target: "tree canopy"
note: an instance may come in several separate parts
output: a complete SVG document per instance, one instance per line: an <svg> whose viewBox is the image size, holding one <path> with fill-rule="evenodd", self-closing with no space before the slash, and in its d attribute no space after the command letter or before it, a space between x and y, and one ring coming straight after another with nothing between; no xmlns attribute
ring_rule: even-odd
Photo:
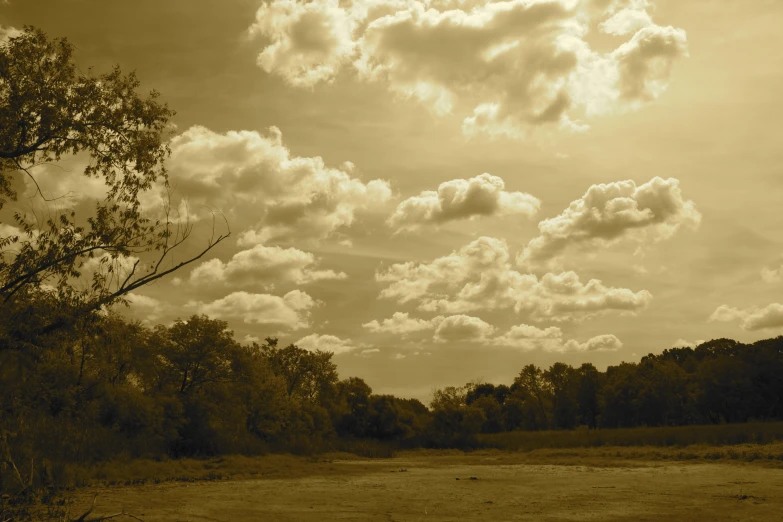
<svg viewBox="0 0 783 522"><path fill-rule="evenodd" d="M124 75L118 67L105 74L81 73L73 60L73 46L64 38L50 39L40 30L27 26L22 33L0 45L0 225L5 224L0 241L0 306L6 316L19 313L17 300L42 299L41 292L57 296L58 302L69 309L65 315L40 326L47 332L93 311L197 259L227 237L228 233L217 234L214 227L205 248L198 255L179 260L174 258L175 250L191 235L192 226L184 216L174 216L168 199L163 200L159 209L144 208L141 195L156 189L169 194L165 159L169 152L166 133L173 113L154 90L146 98L138 94L140 82L134 73ZM46 205L41 212L5 208L16 201L25 178L38 202L48 202L37 181L39 169L58 162L67 154L85 158L84 176L101 179L107 188L103 199L94 201L93 210L79 215L59 200L57 210ZM81 277L92 278L89 284L76 284Z"/></svg>

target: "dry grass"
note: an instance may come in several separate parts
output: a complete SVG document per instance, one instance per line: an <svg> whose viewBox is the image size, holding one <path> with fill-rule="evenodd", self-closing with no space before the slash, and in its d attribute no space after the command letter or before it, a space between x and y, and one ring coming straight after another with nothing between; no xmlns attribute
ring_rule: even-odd
<svg viewBox="0 0 783 522"><path fill-rule="evenodd" d="M609 446L628 446L683 447L695 445L706 445L717 446L747 444L768 444L783 440L783 422L767 423L752 423L717 425L614 429L559 431L520 431L481 435L477 438L479 447L521 451L528 451L545 448L583 448Z"/></svg>

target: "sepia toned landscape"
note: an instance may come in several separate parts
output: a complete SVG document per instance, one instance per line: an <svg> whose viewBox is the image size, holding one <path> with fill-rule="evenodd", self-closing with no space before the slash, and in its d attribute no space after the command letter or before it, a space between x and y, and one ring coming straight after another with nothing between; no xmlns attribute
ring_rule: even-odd
<svg viewBox="0 0 783 522"><path fill-rule="evenodd" d="M782 514L780 467L747 464L629 460L605 454L581 456L581 452L530 456L493 452L478 452L467 455L408 454L393 459L357 460L323 460L317 463L294 461L287 466L258 459L259 476L222 482L169 483L164 485L99 488L82 493L80 507L91 505L93 494L99 494L95 512L116 513L126 510L148 520L363 520L384 521L465 520L602 520L621 521L644 520L777 520Z"/></svg>
<svg viewBox="0 0 783 522"><path fill-rule="evenodd" d="M783 4L774 1L666 0L99 0L0 0L0 522L138 520L775 520L783 518L783 215L782 68L769 53L782 45Z"/></svg>

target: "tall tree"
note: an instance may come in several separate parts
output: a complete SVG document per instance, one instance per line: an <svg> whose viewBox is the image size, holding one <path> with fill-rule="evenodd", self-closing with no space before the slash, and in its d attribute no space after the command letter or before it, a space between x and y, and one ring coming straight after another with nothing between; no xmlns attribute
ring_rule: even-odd
<svg viewBox="0 0 783 522"><path fill-rule="evenodd" d="M37 181L39 166L57 162L67 155L81 155L89 159L83 175L103 180L107 190L102 200L96 201L91 213L79 216L72 210L29 215L16 209L0 240L0 307L5 316L25 313L13 301L39 293L43 284L68 307L65 314L42 325L38 333L54 330L194 261L228 236L215 234L215 227L205 249L193 257L177 260L173 255L191 234L192 226L185 220L172 215L169 204L156 219L142 205L141 195L155 187L169 187L164 161L169 152L165 134L173 111L160 102L157 91L144 98L137 93L140 83L133 73L124 76L118 67L103 75L81 74L73 61L73 46L64 38L49 40L43 31L27 26L23 33L0 45L0 211L8 201L16 201L20 175L28 179L39 201L46 199ZM74 284L92 258L91 285Z"/></svg>

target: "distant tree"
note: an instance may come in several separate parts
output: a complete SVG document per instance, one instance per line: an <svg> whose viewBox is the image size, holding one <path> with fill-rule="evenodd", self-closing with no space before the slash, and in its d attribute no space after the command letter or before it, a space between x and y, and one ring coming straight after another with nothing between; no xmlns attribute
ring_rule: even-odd
<svg viewBox="0 0 783 522"><path fill-rule="evenodd" d="M205 385L227 381L232 377L231 363L239 347L225 321L211 319L206 316L193 315L187 321L177 320L171 327L167 328L166 337L167 342L161 352L170 365L173 375L173 385L179 393L187 394L196 393Z"/></svg>
<svg viewBox="0 0 783 522"><path fill-rule="evenodd" d="M593 429L597 428L600 411L600 403L599 399L602 385L602 379L603 375L590 363L584 363L577 369L578 377L577 404L577 413L580 424L586 425Z"/></svg>
<svg viewBox="0 0 783 522"><path fill-rule="evenodd" d="M534 400L542 421L538 429L548 429L550 422L550 418L548 414L548 407L549 399L547 386L542 370L533 364L524 367L515 379L513 388L518 389L521 393L517 395Z"/></svg>
<svg viewBox="0 0 783 522"><path fill-rule="evenodd" d="M370 398L372 390L363 379L355 377L339 381L337 388L337 396L334 402L334 424L339 434L360 437L367 436L370 412Z"/></svg>
<svg viewBox="0 0 783 522"><path fill-rule="evenodd" d="M300 398L310 402L325 401L333 398L336 391L336 386L339 380L335 363L331 360L334 353L318 350L311 352L294 345L290 345L284 348L279 348L277 338L267 338L265 345L257 345L260 351L267 360L273 372L285 380L288 395Z"/></svg>

